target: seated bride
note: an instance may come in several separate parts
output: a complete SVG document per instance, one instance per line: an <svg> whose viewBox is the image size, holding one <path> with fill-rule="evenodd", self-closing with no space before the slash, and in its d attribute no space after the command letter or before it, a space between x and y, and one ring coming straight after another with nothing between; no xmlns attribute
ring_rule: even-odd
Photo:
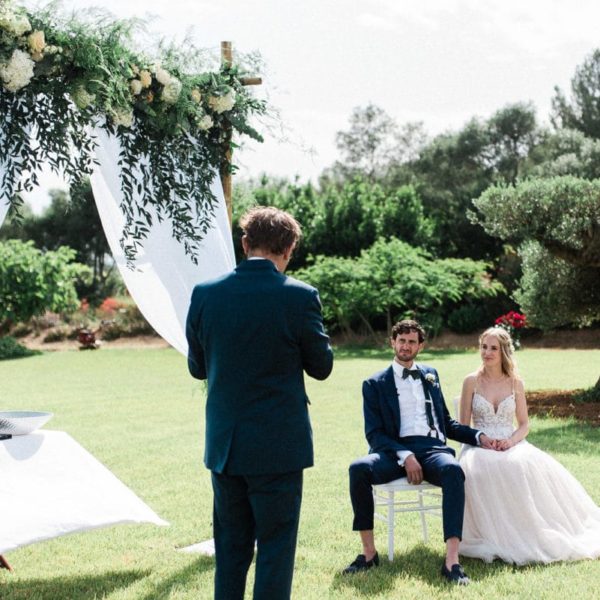
<svg viewBox="0 0 600 600"><path fill-rule="evenodd" d="M466 476L465 489L466 496L463 535L459 554L490 562L496 558L519 565L534 562L546 563L563 560L574 560L600 557L600 510L577 480L557 461L525 440L528 433L528 417L523 382L517 374L512 339L503 328L490 328L480 336L481 367L465 378L461 398L460 421L481 430L495 441L497 452L490 452L474 446L466 446L459 461Z"/></svg>

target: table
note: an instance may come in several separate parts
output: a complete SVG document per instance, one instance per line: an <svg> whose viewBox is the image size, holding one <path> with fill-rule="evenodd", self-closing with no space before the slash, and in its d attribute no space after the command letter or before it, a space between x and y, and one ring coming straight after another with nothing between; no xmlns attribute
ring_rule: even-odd
<svg viewBox="0 0 600 600"><path fill-rule="evenodd" d="M65 432L44 430L39 430L29 435L15 436L11 439L0 441L0 555L25 545L67 534L122 523L151 523L164 526L169 524L162 519L131 490L94 457Z"/></svg>

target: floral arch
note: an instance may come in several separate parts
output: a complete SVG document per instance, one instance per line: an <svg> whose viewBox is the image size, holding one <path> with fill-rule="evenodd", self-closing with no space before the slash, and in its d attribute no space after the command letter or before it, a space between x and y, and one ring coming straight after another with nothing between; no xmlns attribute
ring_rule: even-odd
<svg viewBox="0 0 600 600"><path fill-rule="evenodd" d="M112 20L102 11L89 11L82 15L63 16L52 5L34 14L8 0L0 0L0 218L9 204L19 211L19 192L33 189L44 162L63 174L73 186L89 175L107 238L130 293L155 330L182 352L186 350L183 325L192 285L233 266L233 251L217 172L231 172L232 132L261 140L260 134L248 123L252 117L266 113L266 103L253 97L244 85L244 77L252 73L226 62L209 69L207 54L188 43L183 47L161 44L152 52L139 52L132 38L140 22Z"/></svg>

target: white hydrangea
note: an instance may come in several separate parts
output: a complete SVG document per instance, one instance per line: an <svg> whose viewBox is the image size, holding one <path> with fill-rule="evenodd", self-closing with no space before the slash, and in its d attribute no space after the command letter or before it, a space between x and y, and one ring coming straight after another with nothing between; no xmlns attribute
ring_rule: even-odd
<svg viewBox="0 0 600 600"><path fill-rule="evenodd" d="M34 63L28 53L18 49L13 51L11 58L8 62L0 63L0 78L3 83L3 87L10 92L16 92L29 84L33 76Z"/></svg>
<svg viewBox="0 0 600 600"><path fill-rule="evenodd" d="M158 64L156 64L154 70L155 77L158 82L164 86L168 85L171 80L171 75Z"/></svg>
<svg viewBox="0 0 600 600"><path fill-rule="evenodd" d="M177 79L173 77L164 87L161 94L161 98L165 103L170 104L175 104L180 94L182 87L181 82Z"/></svg>
<svg viewBox="0 0 600 600"><path fill-rule="evenodd" d="M0 28L6 31L16 37L18 37L31 30L31 25L26 15L15 13L8 2L4 7L0 2Z"/></svg>
<svg viewBox="0 0 600 600"><path fill-rule="evenodd" d="M197 128L203 131L207 131L215 124L211 116L206 114L201 117L198 117L196 120Z"/></svg>
<svg viewBox="0 0 600 600"><path fill-rule="evenodd" d="M94 102L96 98L95 94L92 94L87 91L84 85L80 85L70 94L76 106L80 109L85 109Z"/></svg>
<svg viewBox="0 0 600 600"><path fill-rule="evenodd" d="M115 125L120 125L128 128L133 125L133 110L120 107L116 107L111 114L112 119Z"/></svg>
<svg viewBox="0 0 600 600"><path fill-rule="evenodd" d="M219 96L211 96L208 102L209 106L216 112L219 114L229 111L234 107L235 103L235 93L233 89L230 89L225 95Z"/></svg>

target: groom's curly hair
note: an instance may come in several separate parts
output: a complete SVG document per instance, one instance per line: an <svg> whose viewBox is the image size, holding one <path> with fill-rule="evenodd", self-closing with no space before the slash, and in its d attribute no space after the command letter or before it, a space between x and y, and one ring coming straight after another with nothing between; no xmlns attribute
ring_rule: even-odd
<svg viewBox="0 0 600 600"><path fill-rule="evenodd" d="M250 209L241 217L239 223L250 249L261 249L276 255L280 255L299 242L302 236L301 226L292 215L282 210L272 207L259 206Z"/></svg>
<svg viewBox="0 0 600 600"><path fill-rule="evenodd" d="M412 332L416 332L418 335L419 343L423 343L426 337L426 333L423 327L415 320L406 319L396 323L392 328L391 333L391 338L394 339L400 334L404 334Z"/></svg>

